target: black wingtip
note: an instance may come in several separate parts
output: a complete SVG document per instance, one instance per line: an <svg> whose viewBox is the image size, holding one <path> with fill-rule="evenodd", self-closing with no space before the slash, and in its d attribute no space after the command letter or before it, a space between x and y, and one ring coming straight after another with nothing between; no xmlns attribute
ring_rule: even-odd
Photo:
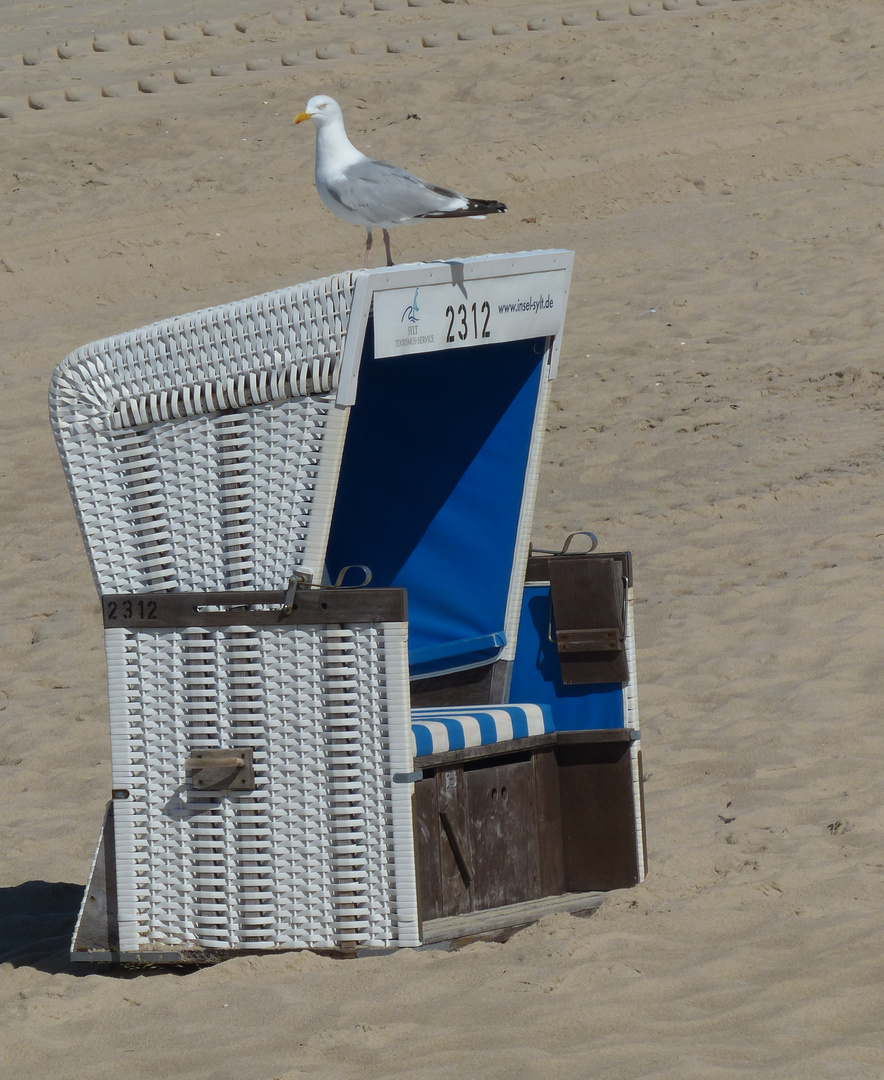
<svg viewBox="0 0 884 1080"><path fill-rule="evenodd" d="M476 200L470 199L468 202L468 213L478 214L507 213L507 207L504 203L494 200Z"/></svg>
<svg viewBox="0 0 884 1080"><path fill-rule="evenodd" d="M428 218L446 218L468 216L485 216L491 214L508 212L506 204L493 200L485 200L467 199L467 206L457 209L431 212L421 216Z"/></svg>

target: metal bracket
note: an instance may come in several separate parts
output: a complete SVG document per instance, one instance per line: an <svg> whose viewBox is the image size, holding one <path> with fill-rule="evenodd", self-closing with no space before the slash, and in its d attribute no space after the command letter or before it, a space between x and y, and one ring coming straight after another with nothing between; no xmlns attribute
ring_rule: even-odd
<svg viewBox="0 0 884 1080"><path fill-rule="evenodd" d="M372 579L372 572L369 567L363 564L352 564L342 568L332 588L341 589L363 588L369 585ZM322 587L315 584L306 574L296 570L289 580L283 603L281 609L284 616L290 616L294 610L296 595L299 588L309 588L318 589ZM344 581L349 571L354 569L362 570L364 576L362 581L356 585L344 585Z"/></svg>
<svg viewBox="0 0 884 1080"><path fill-rule="evenodd" d="M407 784L416 783L422 780L424 775L422 770L416 770L416 771L405 773L398 772L393 774L392 779L394 783L403 784Z"/></svg>
<svg viewBox="0 0 884 1080"><path fill-rule="evenodd" d="M255 790L255 782L251 748L212 748L192 752L192 756L185 761L184 765L194 788L200 790Z"/></svg>

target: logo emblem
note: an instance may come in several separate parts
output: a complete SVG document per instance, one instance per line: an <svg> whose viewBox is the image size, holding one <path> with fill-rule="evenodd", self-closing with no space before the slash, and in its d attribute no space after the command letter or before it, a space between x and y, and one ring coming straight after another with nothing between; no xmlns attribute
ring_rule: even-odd
<svg viewBox="0 0 884 1080"><path fill-rule="evenodd" d="M404 309L402 316L400 321L409 323L415 326L419 321L420 316L419 313L420 310L418 301L419 287L415 287L414 294L412 303Z"/></svg>

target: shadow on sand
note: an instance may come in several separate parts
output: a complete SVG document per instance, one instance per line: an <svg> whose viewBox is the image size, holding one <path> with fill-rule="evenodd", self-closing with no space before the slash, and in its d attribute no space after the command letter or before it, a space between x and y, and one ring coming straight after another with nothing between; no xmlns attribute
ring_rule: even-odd
<svg viewBox="0 0 884 1080"><path fill-rule="evenodd" d="M182 974L187 971L168 965L163 968L132 967L109 964L75 963L70 960L71 939L84 893L84 887L73 883L32 880L7 888L0 888L0 964L10 964L14 967L28 967L51 974L62 973L75 976L100 975L117 978L130 978L142 975L174 972Z"/></svg>

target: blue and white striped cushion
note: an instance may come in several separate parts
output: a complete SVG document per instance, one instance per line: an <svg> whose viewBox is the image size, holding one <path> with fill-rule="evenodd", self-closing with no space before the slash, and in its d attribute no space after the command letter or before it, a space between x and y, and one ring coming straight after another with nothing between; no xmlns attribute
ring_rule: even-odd
<svg viewBox="0 0 884 1080"><path fill-rule="evenodd" d="M415 756L434 754L476 746L488 745L555 731L550 706L543 704L508 704L482 707L418 708L412 710L412 730Z"/></svg>

